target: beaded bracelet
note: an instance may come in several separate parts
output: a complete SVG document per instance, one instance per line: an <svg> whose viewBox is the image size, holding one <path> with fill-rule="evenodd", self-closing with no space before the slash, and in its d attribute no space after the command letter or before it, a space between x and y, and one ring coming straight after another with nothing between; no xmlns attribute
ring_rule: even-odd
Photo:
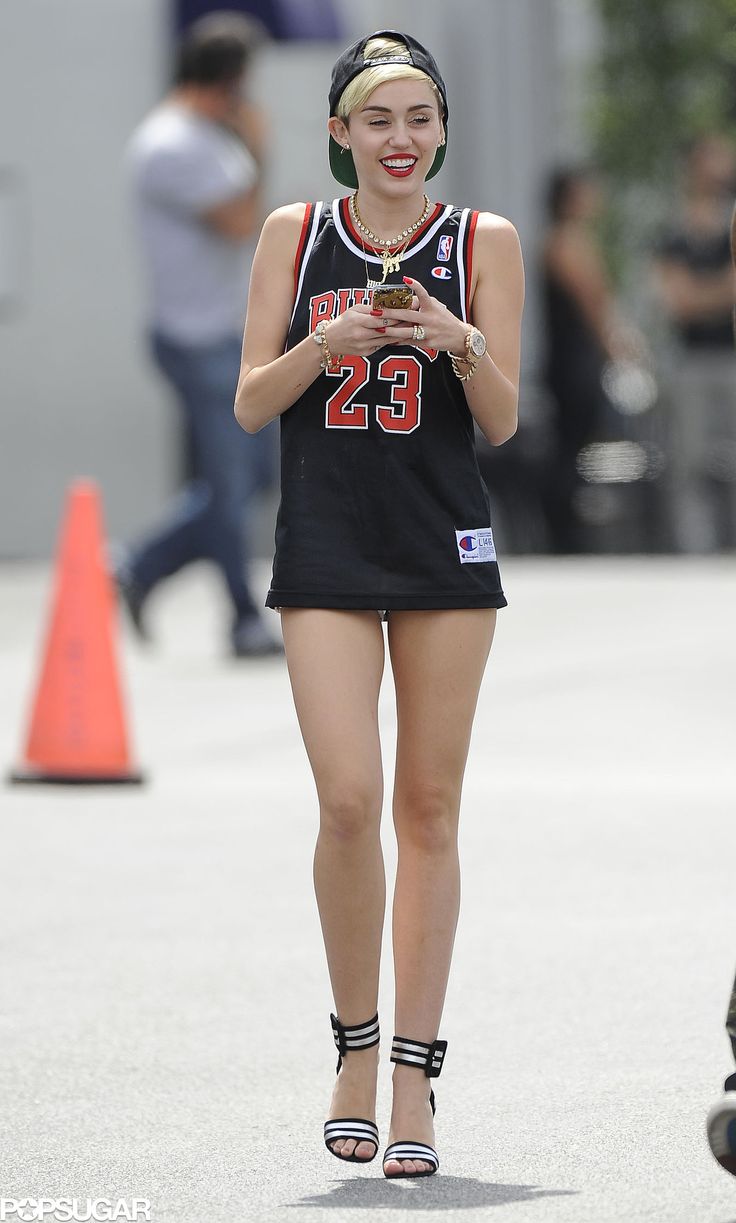
<svg viewBox="0 0 736 1223"><path fill-rule="evenodd" d="M322 369L331 372L339 371L342 365L344 359L343 354L333 355L330 351L325 331L330 320L321 320L316 326L315 330L312 334L312 337L321 348L322 356L320 364Z"/></svg>

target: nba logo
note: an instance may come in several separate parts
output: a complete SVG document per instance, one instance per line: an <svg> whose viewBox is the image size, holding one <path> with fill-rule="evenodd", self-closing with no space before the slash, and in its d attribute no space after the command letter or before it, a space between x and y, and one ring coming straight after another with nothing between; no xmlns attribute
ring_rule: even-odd
<svg viewBox="0 0 736 1223"><path fill-rule="evenodd" d="M441 262L447 262L450 260L453 241L453 237L449 235L442 235L439 239L437 251L437 260Z"/></svg>

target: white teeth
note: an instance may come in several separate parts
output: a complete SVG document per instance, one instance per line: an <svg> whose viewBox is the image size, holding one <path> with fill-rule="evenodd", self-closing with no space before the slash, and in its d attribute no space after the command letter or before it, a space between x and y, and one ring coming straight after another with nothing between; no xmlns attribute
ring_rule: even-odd
<svg viewBox="0 0 736 1223"><path fill-rule="evenodd" d="M383 164L391 168L408 168L415 164L415 159L411 158L407 159L382 159L382 164Z"/></svg>

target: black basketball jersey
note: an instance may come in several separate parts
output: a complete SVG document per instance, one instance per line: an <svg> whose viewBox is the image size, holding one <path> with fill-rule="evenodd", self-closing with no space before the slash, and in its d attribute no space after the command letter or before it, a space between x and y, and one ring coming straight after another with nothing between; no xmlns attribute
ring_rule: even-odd
<svg viewBox="0 0 736 1223"><path fill-rule="evenodd" d="M345 355L339 372L324 372L281 417L281 494L272 582L266 605L361 609L413 609L498 607L505 606L491 529L489 499L476 460L473 419L447 353L412 344L386 347L370 357ZM356 303L371 304L366 280L380 278L380 257L364 251L350 217L346 198L307 206L295 265L295 298L286 349L300 343L322 319L332 319ZM413 277L460 318L467 321L476 213L437 203L402 258L401 273Z"/></svg>

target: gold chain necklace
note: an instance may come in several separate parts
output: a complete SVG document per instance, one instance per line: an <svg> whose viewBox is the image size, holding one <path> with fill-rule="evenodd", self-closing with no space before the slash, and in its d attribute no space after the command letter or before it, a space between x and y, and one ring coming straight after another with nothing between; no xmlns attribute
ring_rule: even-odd
<svg viewBox="0 0 736 1223"><path fill-rule="evenodd" d="M385 283L389 273L400 271L401 259L406 250L413 235L426 221L431 208L430 200L425 194L423 211L418 220L404 230L393 239L385 240L378 237L365 225L358 211L355 194L349 197L349 207L352 220L360 234L369 288ZM380 282L372 281L369 276L363 234L378 253L382 262L383 274ZM397 247L401 248L392 253L390 248Z"/></svg>
<svg viewBox="0 0 736 1223"><path fill-rule="evenodd" d="M388 274L392 271L400 271L401 260L407 249L411 238L407 238L400 248L394 251L393 255L389 255L389 259L384 259L384 255L389 252L380 252L383 266L383 278L379 281L371 278L367 261L367 254L365 244L361 235L360 239L363 252L367 288L371 289L376 288L385 283Z"/></svg>

